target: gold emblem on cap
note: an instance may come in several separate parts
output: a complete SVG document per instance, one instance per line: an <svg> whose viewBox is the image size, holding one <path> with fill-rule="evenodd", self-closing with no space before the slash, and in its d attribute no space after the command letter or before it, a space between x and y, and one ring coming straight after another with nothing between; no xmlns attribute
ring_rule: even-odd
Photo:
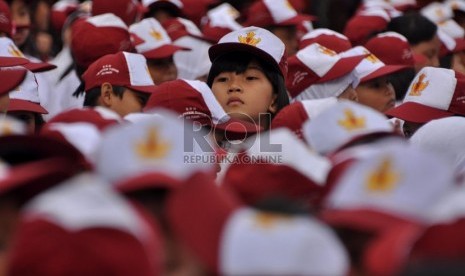
<svg viewBox="0 0 465 276"><path fill-rule="evenodd" d="M290 216L278 214L267 212L257 212L259 213L255 214L254 221L254 225L259 228L265 229L269 229L274 227L277 223L288 221L290 218Z"/></svg>
<svg viewBox="0 0 465 276"><path fill-rule="evenodd" d="M158 130L154 127L150 127L144 140L136 143L136 153L141 157L145 159L159 159L165 157L168 153L171 148L171 144L168 142L162 140L159 135Z"/></svg>
<svg viewBox="0 0 465 276"><path fill-rule="evenodd" d="M412 96L420 96L423 90L429 85L429 81L424 82L426 76L423 72L418 78L418 80L414 83L412 85L410 93L407 95Z"/></svg>
<svg viewBox="0 0 465 276"><path fill-rule="evenodd" d="M368 51L364 51L365 55L366 54L368 55L364 58L367 60L371 62L372 63L379 63L380 61L375 55Z"/></svg>
<svg viewBox="0 0 465 276"><path fill-rule="evenodd" d="M256 46L261 40L261 38L256 38L255 35L256 35L255 32L251 31L246 34L246 36L239 35L241 36L238 37L239 42L242 43L247 44L252 46Z"/></svg>
<svg viewBox="0 0 465 276"><path fill-rule="evenodd" d="M23 53L17 48L14 45L10 45L8 51L13 57L24 57Z"/></svg>
<svg viewBox="0 0 465 276"><path fill-rule="evenodd" d="M393 169L392 165L392 161L389 157L385 157L378 165L376 169L368 174L366 181L366 187L369 191L376 192L386 192L390 191L395 188L395 184L399 181L400 177Z"/></svg>
<svg viewBox="0 0 465 276"><path fill-rule="evenodd" d="M441 8L437 8L435 11L436 15L440 18L443 18L444 17L444 13L442 9Z"/></svg>
<svg viewBox="0 0 465 276"><path fill-rule="evenodd" d="M162 40L163 36L161 33L152 28L151 27L150 35L156 40L158 40L156 41Z"/></svg>
<svg viewBox="0 0 465 276"><path fill-rule="evenodd" d="M318 48L319 52L320 52L326 55L333 56L337 55L338 54L334 51L321 45Z"/></svg>
<svg viewBox="0 0 465 276"><path fill-rule="evenodd" d="M357 117L351 109L348 108L344 110L344 119L338 120L338 124L343 127L347 130L350 131L358 129L362 129L365 128L365 117Z"/></svg>

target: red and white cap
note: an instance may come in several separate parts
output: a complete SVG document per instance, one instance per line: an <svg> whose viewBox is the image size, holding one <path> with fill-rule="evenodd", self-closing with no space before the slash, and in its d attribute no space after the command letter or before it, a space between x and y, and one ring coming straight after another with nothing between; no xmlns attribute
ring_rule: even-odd
<svg viewBox="0 0 465 276"><path fill-rule="evenodd" d="M140 19L144 11L142 5L136 0L116 0L112 1L100 0L92 0L92 14L94 16L107 13L111 13L117 16L123 20L128 26Z"/></svg>
<svg viewBox="0 0 465 276"><path fill-rule="evenodd" d="M348 143L356 139L370 135L379 135L394 134L394 128L384 115L369 107L350 101L339 101L316 116L316 117L304 124L303 130L305 138L312 148L321 154L328 154L336 151Z"/></svg>
<svg viewBox="0 0 465 276"><path fill-rule="evenodd" d="M210 174L214 172L216 163L210 161L214 156L213 143L203 130L197 130L190 124L180 120L176 114L159 108L155 113L162 116L151 116L130 124L119 125L105 132L97 157L96 170L104 179L121 188L129 189L160 182L168 186L174 183L167 179L175 179L183 181L195 173L200 172ZM200 145L195 141L205 141L209 147L203 149L204 143ZM141 181L136 179L143 175L148 175ZM189 141L184 137L193 137Z"/></svg>
<svg viewBox="0 0 465 276"><path fill-rule="evenodd" d="M347 273L349 268L348 256L342 245L331 230L320 222L307 216L285 215L259 211L248 208L241 208L235 200L230 195L213 184L199 179L181 187L169 195L166 203L168 220L174 232L192 251L206 267L210 273L216 273L222 275L343 275Z"/></svg>
<svg viewBox="0 0 465 276"><path fill-rule="evenodd" d="M291 5L288 0L260 0L253 3L246 11L247 20L242 24L245 26L251 26L266 27L272 25L286 26L293 25L298 25L304 21L311 21L317 19L314 17L309 15L303 14L298 13Z"/></svg>
<svg viewBox="0 0 465 276"><path fill-rule="evenodd" d="M317 43L338 53L343 52L348 50L352 47L351 43L347 37L335 31L325 28L319 28L309 32L302 37L299 44L299 49L302 49L311 44Z"/></svg>
<svg viewBox="0 0 465 276"><path fill-rule="evenodd" d="M353 16L346 24L344 29L343 34L348 37L352 44L353 45L362 45L368 40L370 35L375 32L384 31L390 21L390 15L385 11L381 9L376 9L372 10L363 11Z"/></svg>
<svg viewBox="0 0 465 276"><path fill-rule="evenodd" d="M364 46L368 50L381 60L384 63L388 65L404 65L413 67L415 64L415 60L411 49L407 39L402 35L398 33L394 32L386 32L377 35L369 40ZM390 47L386 47L387 44Z"/></svg>
<svg viewBox="0 0 465 276"><path fill-rule="evenodd" d="M331 166L329 160L309 150L306 144L298 139L290 130L283 128L272 130L268 135L260 135L259 140L249 147L240 151L238 158L244 162L234 162L226 168L222 185L233 192L247 205L254 206L267 198L280 197L301 202L311 207L320 198L320 194L328 172ZM279 148L270 146L277 144ZM255 136L249 139L256 139ZM268 149L265 145L270 145ZM292 182L287 181L292 178Z"/></svg>
<svg viewBox="0 0 465 276"><path fill-rule="evenodd" d="M88 91L93 88L100 87L103 83L107 82L113 85L123 86L138 92L146 93L150 93L154 92L155 86L149 72L144 55L125 52L117 52L119 53L105 55L91 64L81 77L85 83L85 91Z"/></svg>
<svg viewBox="0 0 465 276"><path fill-rule="evenodd" d="M8 106L8 112L17 111L26 111L41 114L48 114L48 111L40 105L40 103L37 80L33 72L28 71L25 78L23 82L18 86L14 90L10 91L9 98L10 96L10 102Z"/></svg>
<svg viewBox="0 0 465 276"><path fill-rule="evenodd" d="M250 26L252 27L247 27L240 30L231 32L220 39L217 44L212 46L209 50L209 57L212 62L221 55L233 52L247 52L256 55L277 69L284 77L287 76L287 63L284 43L279 38L269 31L260 27Z"/></svg>
<svg viewBox="0 0 465 276"><path fill-rule="evenodd" d="M408 67L405 65L387 65L384 63L377 57L369 51L363 46L358 46L340 54L344 57L363 55L363 54L367 56L357 65L355 69L356 73L360 79L361 83L380 77L385 76L404 69Z"/></svg>
<svg viewBox="0 0 465 276"><path fill-rule="evenodd" d="M162 84L156 87L155 91L149 99L144 109L146 112L150 112L154 108L163 108L171 110L177 113L181 117L198 123L203 126L210 126L215 130L223 130L228 137L232 138L237 135L242 137L245 134L253 134L262 130L254 124L240 120L231 118L223 109L214 96L211 90L205 82L193 80L174 80Z"/></svg>
<svg viewBox="0 0 465 276"><path fill-rule="evenodd" d="M57 31L61 31L65 24L69 15L78 10L79 10L79 5L80 5L79 1L75 0L59 0L52 5L50 13L50 22L53 28Z"/></svg>
<svg viewBox="0 0 465 276"><path fill-rule="evenodd" d="M447 194L450 189L457 185L452 167L441 158L437 157L434 153L422 150L407 143L390 143L352 161L349 166L337 166L333 169L342 171L332 172L340 175L335 179L336 183L328 183L332 188L324 203L325 209L322 214L324 219L332 225L345 225L362 229L379 231L391 227L389 220L383 220L383 214L402 220L413 221L419 223L429 223L432 207ZM435 172L431 174L424 174L428 171Z"/></svg>
<svg viewBox="0 0 465 276"><path fill-rule="evenodd" d="M451 7L448 5L443 3L437 2L432 2L420 10L421 14L433 22L437 24L445 21L449 19L452 19L453 15L453 11Z"/></svg>
<svg viewBox="0 0 465 276"><path fill-rule="evenodd" d="M71 144L83 154L90 163L94 163L96 153L100 145L102 138L102 132L109 127L117 124L121 122L119 115L108 109L101 107L97 107L95 108L71 109L71 110L60 113L52 118L43 125L40 131L41 135L55 138Z"/></svg>
<svg viewBox="0 0 465 276"><path fill-rule="evenodd" d="M0 3L0 33L4 33L8 36L10 37L12 36L14 31L12 21L10 9L8 5L5 1L1 0Z"/></svg>
<svg viewBox="0 0 465 276"><path fill-rule="evenodd" d="M446 158L451 161L454 168L459 177L465 176L465 149L460 146L463 140L463 135L465 135L465 118L463 117L454 116L430 121L417 130L409 139L410 143L437 153L437 155L442 155Z"/></svg>
<svg viewBox="0 0 465 276"><path fill-rule="evenodd" d="M222 37L232 31L240 30L244 27L236 21L240 16L240 12L228 3L224 3L208 11L206 17L206 23L202 27L202 31L204 35L210 39L215 41L219 41Z"/></svg>
<svg viewBox="0 0 465 276"><path fill-rule="evenodd" d="M148 18L141 21L130 26L129 30L132 36L136 36L137 38L141 40L140 43L135 43L135 45L137 52L143 55L148 59L157 59L166 58L172 56L176 52L182 50L189 50L188 48L180 47L173 44L170 38L165 30L162 26L156 19L152 18Z"/></svg>
<svg viewBox="0 0 465 276"><path fill-rule="evenodd" d="M278 112L272 121L271 125L271 129L283 128L287 128L291 130L297 137L306 142L303 136L303 125L306 121L314 118L320 113L329 107L337 103L337 98L335 97L322 98L324 99L308 100L296 101L286 106Z"/></svg>
<svg viewBox="0 0 465 276"><path fill-rule="evenodd" d="M116 53L120 51L132 51L134 47L131 40L127 25L118 17L115 14L107 13L88 18L84 20L77 20L72 26L72 32L71 51L76 62L80 66L86 68L92 63L104 55ZM103 38L112 38L110 39L101 39Z"/></svg>
<svg viewBox="0 0 465 276"><path fill-rule="evenodd" d="M162 24L172 41L175 41L184 36L189 36L208 41L213 43L213 41L206 39L198 27L191 21L187 19L180 17L172 18L165 20Z"/></svg>
<svg viewBox="0 0 465 276"><path fill-rule="evenodd" d="M411 83L405 97L400 105L391 109L386 112L387 115L411 122L418 123L425 123L432 120L457 115L465 116L465 76L451 69L428 67L424 67L416 76Z"/></svg>
<svg viewBox="0 0 465 276"><path fill-rule="evenodd" d="M0 84L0 95L4 95L10 92L19 86L24 80L28 72L27 69L20 67L17 66L13 67L0 67L0 79L2 79L1 83Z"/></svg>
<svg viewBox="0 0 465 276"><path fill-rule="evenodd" d="M363 54L358 56L342 57L335 52L317 43L314 43L299 51L298 51L296 55L288 59L288 75L286 81L286 85L289 91L290 95L294 98L303 93L313 84L321 83L337 79L346 75L350 74L365 57L367 55ZM339 96L328 94L326 97L333 96ZM347 86L343 88L342 92Z"/></svg>
<svg viewBox="0 0 465 276"><path fill-rule="evenodd" d="M130 274L145 275L157 275L161 270L161 242L158 229L154 221L150 221L114 191L107 184L91 174L80 174L37 196L25 206L19 225L14 245L11 249L9 275L21 275L29 273L36 275L49 275L53 274L66 275L76 273L82 275L88 274L103 275L126 275ZM50 258L52 254L57 254L54 258Z"/></svg>
<svg viewBox="0 0 465 276"><path fill-rule="evenodd" d="M10 38L6 37L0 37L0 57L20 58L27 59L21 51L14 43ZM33 72L39 72L48 71L56 68L56 66L52 64L44 62L33 62L28 60L27 64L20 65Z"/></svg>
<svg viewBox="0 0 465 276"><path fill-rule="evenodd" d="M174 44L183 47L190 47L192 51L179 51L174 54L174 61L176 65L178 72L178 79L183 79L194 80L207 77L211 67L211 62L208 55L208 51L212 44L206 41L198 39L194 37L188 36L183 36L175 41Z"/></svg>

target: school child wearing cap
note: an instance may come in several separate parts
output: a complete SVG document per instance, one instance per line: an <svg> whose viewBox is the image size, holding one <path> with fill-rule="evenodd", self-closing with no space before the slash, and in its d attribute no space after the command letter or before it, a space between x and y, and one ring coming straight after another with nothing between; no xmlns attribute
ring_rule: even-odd
<svg viewBox="0 0 465 276"><path fill-rule="evenodd" d="M178 73L176 65L173 58L174 54L179 51L187 51L191 49L173 44L168 34L161 24L155 18L147 18L130 26L129 30L135 42L135 47L137 52L145 56L150 74L155 84L158 85L164 82L177 79Z"/></svg>
<svg viewBox="0 0 465 276"><path fill-rule="evenodd" d="M425 66L439 67L439 52L441 43L437 34L438 27L432 22L424 16L418 13L409 13L392 19L387 26L387 30L399 33L406 37L414 54L423 55L427 60Z"/></svg>
<svg viewBox="0 0 465 276"><path fill-rule="evenodd" d="M272 118L285 106L289 104L289 98L285 85L285 77L287 73L287 67L284 43L276 36L267 30L257 27L248 27L230 33L221 38L218 44L212 46L209 50L209 54L212 64L207 81L219 103L231 117L251 122L261 126L268 129Z"/></svg>
<svg viewBox="0 0 465 276"><path fill-rule="evenodd" d="M111 109L123 117L131 113L141 112L147 101L149 96L154 90L155 86L149 74L145 57L139 54L124 52L117 52L119 53L106 55L92 63L82 77L85 84L85 93L84 106L102 106Z"/></svg>

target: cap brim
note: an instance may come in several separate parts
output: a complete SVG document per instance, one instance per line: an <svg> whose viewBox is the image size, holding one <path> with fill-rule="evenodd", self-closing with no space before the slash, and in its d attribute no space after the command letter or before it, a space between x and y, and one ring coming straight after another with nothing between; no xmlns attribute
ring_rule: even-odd
<svg viewBox="0 0 465 276"><path fill-rule="evenodd" d="M172 56L175 52L180 51L188 51L192 50L190 48L182 47L170 44L167 44L152 50L142 53L141 53L145 58L150 59L157 59L166 58Z"/></svg>
<svg viewBox="0 0 465 276"><path fill-rule="evenodd" d="M49 63L43 62L37 63L33 62L29 62L29 63L23 65L25 68L35 73L39 72L43 72L52 70L56 68L57 68L57 66Z"/></svg>
<svg viewBox="0 0 465 276"><path fill-rule="evenodd" d="M398 118L407 121L415 123L426 123L432 120L453 116L454 116L454 113L436 108L427 106L419 103L413 102L406 102L385 112L385 114L389 116Z"/></svg>
<svg viewBox="0 0 465 276"><path fill-rule="evenodd" d="M0 180L0 194L3 194L21 189L21 195L29 197L39 193L44 190L59 183L65 179L74 175L77 171L74 161L66 158L50 158L45 160L36 161L11 167L7 175L4 180Z"/></svg>
<svg viewBox="0 0 465 276"><path fill-rule="evenodd" d="M386 65L382 67L369 74L361 79L361 83L380 77L385 76L398 71L409 68L411 67L404 65Z"/></svg>
<svg viewBox="0 0 465 276"><path fill-rule="evenodd" d="M32 102L30 101L18 99L10 99L10 102L8 108L8 112L15 111L25 111L37 113L42 114L48 114L48 111L37 103Z"/></svg>
<svg viewBox="0 0 465 276"><path fill-rule="evenodd" d="M222 43L214 45L209 48L209 53L210 61L213 62L219 57L225 54L233 52L245 52L253 54L258 56L264 60L271 64L280 72L284 75L284 73L281 69L279 65L273 57L264 51L254 46L249 45L244 43L234 42L230 42L226 43Z"/></svg>
<svg viewBox="0 0 465 276"><path fill-rule="evenodd" d="M241 140L251 135L261 132L263 128L255 124L249 122L234 118L230 118L228 121L218 124L212 126L217 130L223 131L226 137L231 140Z"/></svg>
<svg viewBox="0 0 465 276"><path fill-rule="evenodd" d="M181 185L181 181L175 179L165 174L161 173L157 173L153 172L154 173L145 173L131 178L118 183L116 185L117 190L123 193L129 193L137 191L153 189L168 189L175 188Z"/></svg>
<svg viewBox="0 0 465 276"><path fill-rule="evenodd" d="M22 83L26 76L27 70L22 69L20 70L0 70L0 77L1 81L0 88L0 95L3 95L11 91L17 87Z"/></svg>
<svg viewBox="0 0 465 276"><path fill-rule="evenodd" d="M156 86L154 85L151 85L147 86L124 86L137 92L152 94L156 91Z"/></svg>
<svg viewBox="0 0 465 276"><path fill-rule="evenodd" d="M355 69L356 67L367 55L359 55L361 56L356 56L344 58L340 59L323 77L319 79L316 83L319 83L328 81L336 79L345 75L349 73Z"/></svg>
<svg viewBox="0 0 465 276"><path fill-rule="evenodd" d="M389 228L402 223L412 223L405 219L379 211L366 209L344 210L339 209L337 210L328 209L321 212L321 217L325 222L334 227L344 227L377 233L384 231Z"/></svg>
<svg viewBox="0 0 465 276"><path fill-rule="evenodd" d="M8 57L2 56L4 57L0 57L0 67L7 67L23 65L29 63L29 60L25 58L17 57Z"/></svg>

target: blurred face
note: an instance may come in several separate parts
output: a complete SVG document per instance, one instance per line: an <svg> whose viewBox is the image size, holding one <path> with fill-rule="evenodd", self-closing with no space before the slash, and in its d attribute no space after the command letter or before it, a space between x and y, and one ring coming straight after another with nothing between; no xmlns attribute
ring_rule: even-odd
<svg viewBox="0 0 465 276"><path fill-rule="evenodd" d="M272 33L276 35L285 45L286 50L286 54L289 56L294 55L298 50L298 45L297 32L295 27L275 27L277 28L273 28Z"/></svg>
<svg viewBox="0 0 465 276"><path fill-rule="evenodd" d="M439 67L439 52L441 44L441 43L437 35L435 35L432 40L424 42L422 42L416 45L412 45L411 48L414 53L420 54L424 56L427 60L425 66Z"/></svg>
<svg viewBox="0 0 465 276"><path fill-rule="evenodd" d="M36 132L36 121L35 119L36 113L24 111L12 111L7 114L25 123L28 133L33 134Z"/></svg>
<svg viewBox="0 0 465 276"><path fill-rule="evenodd" d="M387 77L381 77L361 83L356 89L357 94L358 98L358 102L365 105L384 113L386 111L391 108L395 106L395 93L394 89L392 85L389 81Z"/></svg>
<svg viewBox="0 0 465 276"><path fill-rule="evenodd" d="M13 37L14 42L18 47L24 44L30 32L29 28L31 23L30 12L28 7L23 0L12 0L10 7L12 16L12 20L16 26L16 32Z"/></svg>
<svg viewBox="0 0 465 276"><path fill-rule="evenodd" d="M336 98L341 99L345 99L353 101L358 102L358 96L356 90L351 86L353 85L350 85Z"/></svg>
<svg viewBox="0 0 465 276"><path fill-rule="evenodd" d="M114 95L110 106L106 106L108 107L117 113L122 117L123 117L131 113L137 113L141 112L146 103L149 94L138 92L127 88L123 94L121 98L115 95Z"/></svg>
<svg viewBox="0 0 465 276"><path fill-rule="evenodd" d="M173 57L161 59L151 59L147 61L148 68L151 76L155 84L158 85L162 83L167 81L171 81L177 79L177 69L174 63Z"/></svg>
<svg viewBox="0 0 465 276"><path fill-rule="evenodd" d="M212 90L215 96L225 111L233 117L253 122L258 125L260 116L266 116L265 113L276 113L276 103L275 105L276 96L273 92L273 88L271 83L266 76L260 66L256 62L252 61L244 72L239 74L232 72L223 72L214 78L212 85Z"/></svg>

